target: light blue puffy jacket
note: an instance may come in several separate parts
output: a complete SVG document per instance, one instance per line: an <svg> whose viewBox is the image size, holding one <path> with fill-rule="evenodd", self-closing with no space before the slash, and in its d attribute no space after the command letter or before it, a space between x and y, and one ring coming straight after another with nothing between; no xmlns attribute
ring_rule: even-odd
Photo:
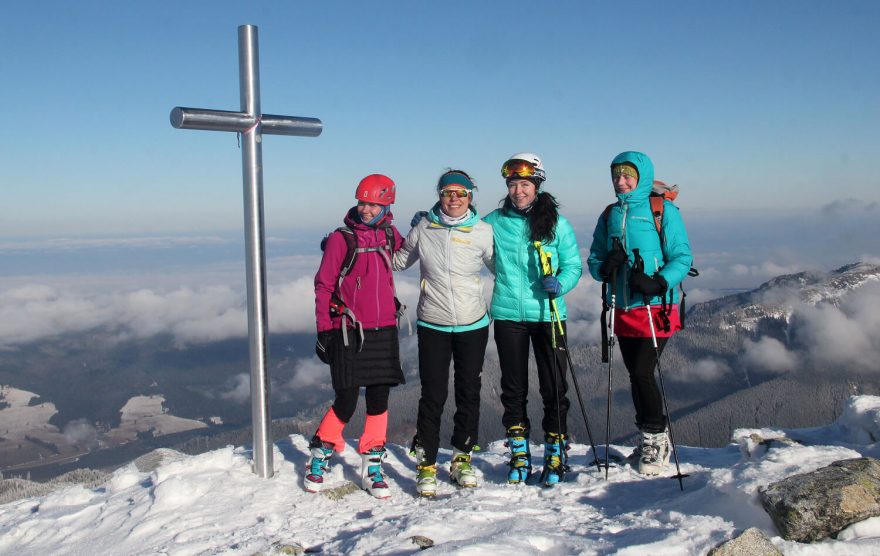
<svg viewBox="0 0 880 556"><path fill-rule="evenodd" d="M669 201L664 201L663 218L661 224L665 245L661 244L649 201L654 179L654 167L648 156L640 152L628 151L616 156L611 165L628 162L636 166L639 173L639 180L636 188L628 193L617 194L618 202L607 212L607 222L604 214L600 216L595 228L589 257L587 261L590 273L597 281L602 281L599 270L612 246L613 237L619 238L628 257L627 269L619 269L617 284L617 307L631 308L644 305L644 298L639 294L633 297L629 291L628 280L631 268L635 260L633 250L637 248L644 261L644 272L650 276L658 272L665 279L673 293L673 303L678 303L678 293L675 288L686 276L692 264L692 255L686 230L677 207ZM648 299L650 305L659 305L663 300L659 296Z"/></svg>
<svg viewBox="0 0 880 556"><path fill-rule="evenodd" d="M537 249L529 239L529 222L522 214L514 210L506 211L497 208L483 219L493 226L495 246L495 282L490 310L493 319L502 320L536 322L551 322L551 312L548 295L543 289L541 283L543 275ZM560 319L565 320L567 315L565 302L562 296L575 287L582 273L582 266L575 234L569 222L559 214L553 241L541 245L544 251L550 253L553 272L560 283L561 290L555 301Z"/></svg>

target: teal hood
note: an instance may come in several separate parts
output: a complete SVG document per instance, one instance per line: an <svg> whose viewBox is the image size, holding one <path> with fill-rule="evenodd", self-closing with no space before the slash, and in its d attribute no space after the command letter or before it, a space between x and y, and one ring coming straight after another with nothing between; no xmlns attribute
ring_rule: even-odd
<svg viewBox="0 0 880 556"><path fill-rule="evenodd" d="M618 199L625 202L643 201L648 199L652 191L654 179L654 167L652 162L646 154L635 151L626 151L616 156L611 163L611 167L618 164L625 163L629 163L633 165L637 168L639 175L639 180L636 188L632 191L627 193L617 194Z"/></svg>

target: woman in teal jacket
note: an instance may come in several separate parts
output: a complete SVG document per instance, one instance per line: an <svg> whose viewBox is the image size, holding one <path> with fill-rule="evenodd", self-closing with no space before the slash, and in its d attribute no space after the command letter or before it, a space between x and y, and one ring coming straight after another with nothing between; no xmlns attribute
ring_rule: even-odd
<svg viewBox="0 0 880 556"><path fill-rule="evenodd" d="M631 383L637 425L641 433L639 446L634 456L639 458L639 473L657 475L668 462L670 449L666 432L666 417L663 412L662 399L654 374L657 353L661 353L669 337L681 328L676 287L685 277L691 268L692 258L688 237L678 209L669 201L664 200L661 227L658 231L649 197L654 185L654 167L648 156L641 152L628 151L618 155L611 163L612 182L618 201L601 215L595 227L588 263L590 273L597 281L609 281L616 271L616 305L614 331ZM652 334L657 337L658 351L653 348ZM610 299L612 286L607 293Z"/></svg>
<svg viewBox="0 0 880 556"><path fill-rule="evenodd" d="M529 444L530 424L527 411L529 343L535 354L544 414L542 424L545 440L543 483L550 486L563 480L566 462L568 400L565 357L553 345L552 321L558 318L564 330L566 310L563 296L575 287L582 273L582 266L574 232L568 221L558 213L558 204L552 195L540 189L546 176L540 158L532 153L519 153L511 156L501 169L509 190L502 207L486 216L485 221L493 226L496 275L490 311L494 320L494 334L501 370L501 400L504 408L503 423L511 456L508 480L512 484L525 481L531 471ZM545 277L536 242L550 255L551 273ZM551 297L555 297L558 315L551 316Z"/></svg>

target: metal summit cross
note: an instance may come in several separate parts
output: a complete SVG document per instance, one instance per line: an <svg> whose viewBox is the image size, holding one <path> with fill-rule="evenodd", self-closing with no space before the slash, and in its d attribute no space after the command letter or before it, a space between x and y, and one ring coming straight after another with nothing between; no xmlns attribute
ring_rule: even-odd
<svg viewBox="0 0 880 556"><path fill-rule="evenodd" d="M249 343L253 441L253 472L262 478L270 478L274 475L269 390L267 367L267 320L262 181L262 134L316 137L323 131L320 119L262 114L260 105L258 39L257 26L243 25L238 27L241 111L237 112L179 107L175 107L169 115L173 128L236 132L242 136L242 164L243 172Z"/></svg>

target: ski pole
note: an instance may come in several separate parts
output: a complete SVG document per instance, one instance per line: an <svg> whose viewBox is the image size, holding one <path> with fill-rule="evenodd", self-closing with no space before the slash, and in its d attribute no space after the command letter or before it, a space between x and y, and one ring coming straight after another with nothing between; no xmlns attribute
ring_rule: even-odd
<svg viewBox="0 0 880 556"><path fill-rule="evenodd" d="M601 473L601 467L598 461L598 454L588 417L581 394L578 381L574 373L574 367L568 347L564 329L562 325L557 306L555 302L555 295L547 294L550 300L551 310L551 326L554 315L559 329L562 345L562 349L565 353L567 362L570 370L571 379L574 386L590 443L594 456L594 460L597 466L597 470ZM534 242L539 255L543 272L545 276L552 274L551 254L545 252L540 242ZM555 330L553 333L555 351Z"/></svg>
<svg viewBox="0 0 880 556"><path fill-rule="evenodd" d="M564 329L559 314L554 295L547 295L550 299L551 311L551 321L554 314L558 326L562 343L562 349L565 353L567 362L570 370L571 379L574 386L579 405L584 421L585 427L598 471L601 473L601 467L598 460L598 454L589 420L580 390L578 381L574 373L574 367L568 347ZM545 276L552 275L551 254L545 252L539 242L535 242L541 260L542 270Z"/></svg>
<svg viewBox="0 0 880 556"><path fill-rule="evenodd" d="M580 391L578 381L574 374L574 368L570 353L568 349L566 336L562 333L561 337L562 343L562 349L565 353L568 364L571 371L571 379L575 389L582 415L583 414L585 426L594 456L594 461L597 467L597 469L601 474L601 466L598 459L598 454L588 418ZM558 311L556 314L557 322L559 321Z"/></svg>
<svg viewBox="0 0 880 556"><path fill-rule="evenodd" d="M560 328L560 333L562 330L556 310L555 295L547 293L551 309L551 318L550 322L551 334L551 344L553 368L554 395L555 399L558 434L556 441L564 471L565 461L565 455L564 442L562 439L562 425L559 395L559 383L560 375L558 367L556 333L556 328L554 325L554 313L556 316L556 323ZM541 241L535 241L534 245L537 249L542 270L544 276L552 274L552 266L549 253L546 253L542 248ZM543 474L542 479L546 480L546 461Z"/></svg>
<svg viewBox="0 0 880 556"><path fill-rule="evenodd" d="M680 485L680 488L683 492L683 483L682 478L689 476L688 474L682 474L680 468L679 460L675 444L673 430L671 415L668 408L660 361L660 353L652 315L647 294L643 294L645 308L646 308L649 325L651 332L652 342L655 353L655 363L659 378L661 394L665 411L670 443L672 446L672 450L676 466L676 475L669 478L677 478ZM633 249L637 266L641 263L640 270L643 271L643 263L637 249Z"/></svg>
<svg viewBox="0 0 880 556"><path fill-rule="evenodd" d="M611 410L613 357L615 341L615 321L616 299L618 268L614 267L611 272L610 280L611 284L610 317L609 325L610 329L610 333L608 341L608 384L606 416L605 455L605 478L608 479L610 444L610 428ZM612 249L615 250L621 249L619 237L612 237Z"/></svg>

